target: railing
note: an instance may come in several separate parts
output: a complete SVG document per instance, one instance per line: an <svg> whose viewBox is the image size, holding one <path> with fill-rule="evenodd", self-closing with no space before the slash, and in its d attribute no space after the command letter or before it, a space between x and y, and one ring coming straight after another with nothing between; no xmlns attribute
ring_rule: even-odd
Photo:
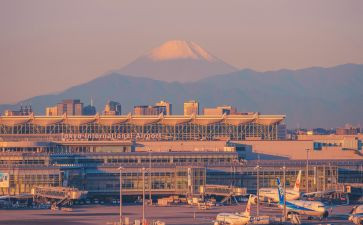
<svg viewBox="0 0 363 225"><path fill-rule="evenodd" d="M257 166L258 163L261 166L277 167L288 166L295 166L299 167L306 166L306 160L259 160L261 161L255 160L251 160L247 161L247 167L252 167ZM315 166L324 165L329 165L329 163L333 166L354 166L361 165L363 164L363 160L356 159L356 160L352 159L346 160L330 160L332 159L326 160L311 160L310 158L309 162L309 166L312 166L317 165Z"/></svg>
<svg viewBox="0 0 363 225"><path fill-rule="evenodd" d="M246 188L236 187L224 185L203 185L205 186L200 186L200 192L203 194L208 194L224 196L229 195L238 196L247 194L247 190Z"/></svg>
<svg viewBox="0 0 363 225"><path fill-rule="evenodd" d="M87 193L87 191L81 191L75 188L57 187L46 187L34 186L31 191L32 195L40 197L52 198L53 199L63 199L67 198L73 200L79 199L84 197Z"/></svg>

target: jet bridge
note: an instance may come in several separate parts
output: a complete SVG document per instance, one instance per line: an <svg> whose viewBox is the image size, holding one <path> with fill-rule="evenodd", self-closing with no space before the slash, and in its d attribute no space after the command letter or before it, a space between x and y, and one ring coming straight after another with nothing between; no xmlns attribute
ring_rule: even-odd
<svg viewBox="0 0 363 225"><path fill-rule="evenodd" d="M223 185L202 185L204 186L200 186L200 193L203 195L211 195L220 196L224 197L221 202L222 203L229 201L230 203L233 198L236 202L235 196L236 197L247 195L247 189L245 188L231 186Z"/></svg>
<svg viewBox="0 0 363 225"><path fill-rule="evenodd" d="M87 191L81 191L75 188L59 187L48 187L36 186L32 188L31 193L32 194L34 198L40 199L44 199L48 200L52 202L52 209L55 208L59 208L66 205L72 201L84 198L87 194Z"/></svg>

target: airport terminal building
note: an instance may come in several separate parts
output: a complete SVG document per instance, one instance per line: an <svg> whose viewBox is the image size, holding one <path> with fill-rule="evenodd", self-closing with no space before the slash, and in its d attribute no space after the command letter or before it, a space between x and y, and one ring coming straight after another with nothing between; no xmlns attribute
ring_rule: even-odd
<svg viewBox="0 0 363 225"><path fill-rule="evenodd" d="M89 141L100 140L126 140L173 141L180 140L184 141L207 140L244 140L248 139L271 140L283 139L284 131L280 124L284 121L285 115L262 115L255 113L256 114L238 115L222 115L218 116L194 115L189 116L179 115L165 115L149 116L141 115L137 116L133 115L107 116L102 115L88 116L53 116L13 116L0 117L0 135L4 138L5 136L12 137L23 137L27 135L39 140L43 136L57 141L64 140L85 140Z"/></svg>
<svg viewBox="0 0 363 225"><path fill-rule="evenodd" d="M271 143L284 142L285 133L284 115L262 115L256 114L211 116L201 115L161 115L151 116L137 115L53 116L0 116L0 172L8 178L0 182L0 195L30 193L33 186L55 186L72 187L88 191L90 196L118 196L120 183L120 171L125 195L139 195L142 191L142 183L154 195L181 194L198 194L202 185L211 184L231 185L245 187L250 191L255 191L256 181L256 173L254 161L246 161L247 151L255 142ZM338 183L338 166L349 168L357 168L363 161L356 159L339 165L335 164L326 167L319 164L309 172L309 186L322 189ZM275 177L282 175L281 160L275 165L266 165L261 182L261 186L273 186ZM288 179L292 185L298 171L306 166L303 163L289 163ZM318 173L320 177L319 186L313 182Z"/></svg>

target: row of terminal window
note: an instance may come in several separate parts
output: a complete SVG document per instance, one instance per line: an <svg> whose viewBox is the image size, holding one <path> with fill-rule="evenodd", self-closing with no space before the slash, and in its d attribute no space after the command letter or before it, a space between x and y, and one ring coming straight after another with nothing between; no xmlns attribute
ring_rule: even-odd
<svg viewBox="0 0 363 225"><path fill-rule="evenodd" d="M45 162L44 160L0 160L0 164L7 164L24 165L28 165L30 164L33 165L35 164L40 165L38 164L43 165L46 163Z"/></svg>

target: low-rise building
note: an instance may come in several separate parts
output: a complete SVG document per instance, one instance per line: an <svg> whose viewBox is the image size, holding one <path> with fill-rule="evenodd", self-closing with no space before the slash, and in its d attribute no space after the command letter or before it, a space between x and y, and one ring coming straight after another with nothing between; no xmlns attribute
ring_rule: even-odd
<svg viewBox="0 0 363 225"><path fill-rule="evenodd" d="M4 111L4 116L22 116L29 115L33 113L31 105L26 105L25 107L21 106L20 109L21 110L9 110L9 109Z"/></svg>

